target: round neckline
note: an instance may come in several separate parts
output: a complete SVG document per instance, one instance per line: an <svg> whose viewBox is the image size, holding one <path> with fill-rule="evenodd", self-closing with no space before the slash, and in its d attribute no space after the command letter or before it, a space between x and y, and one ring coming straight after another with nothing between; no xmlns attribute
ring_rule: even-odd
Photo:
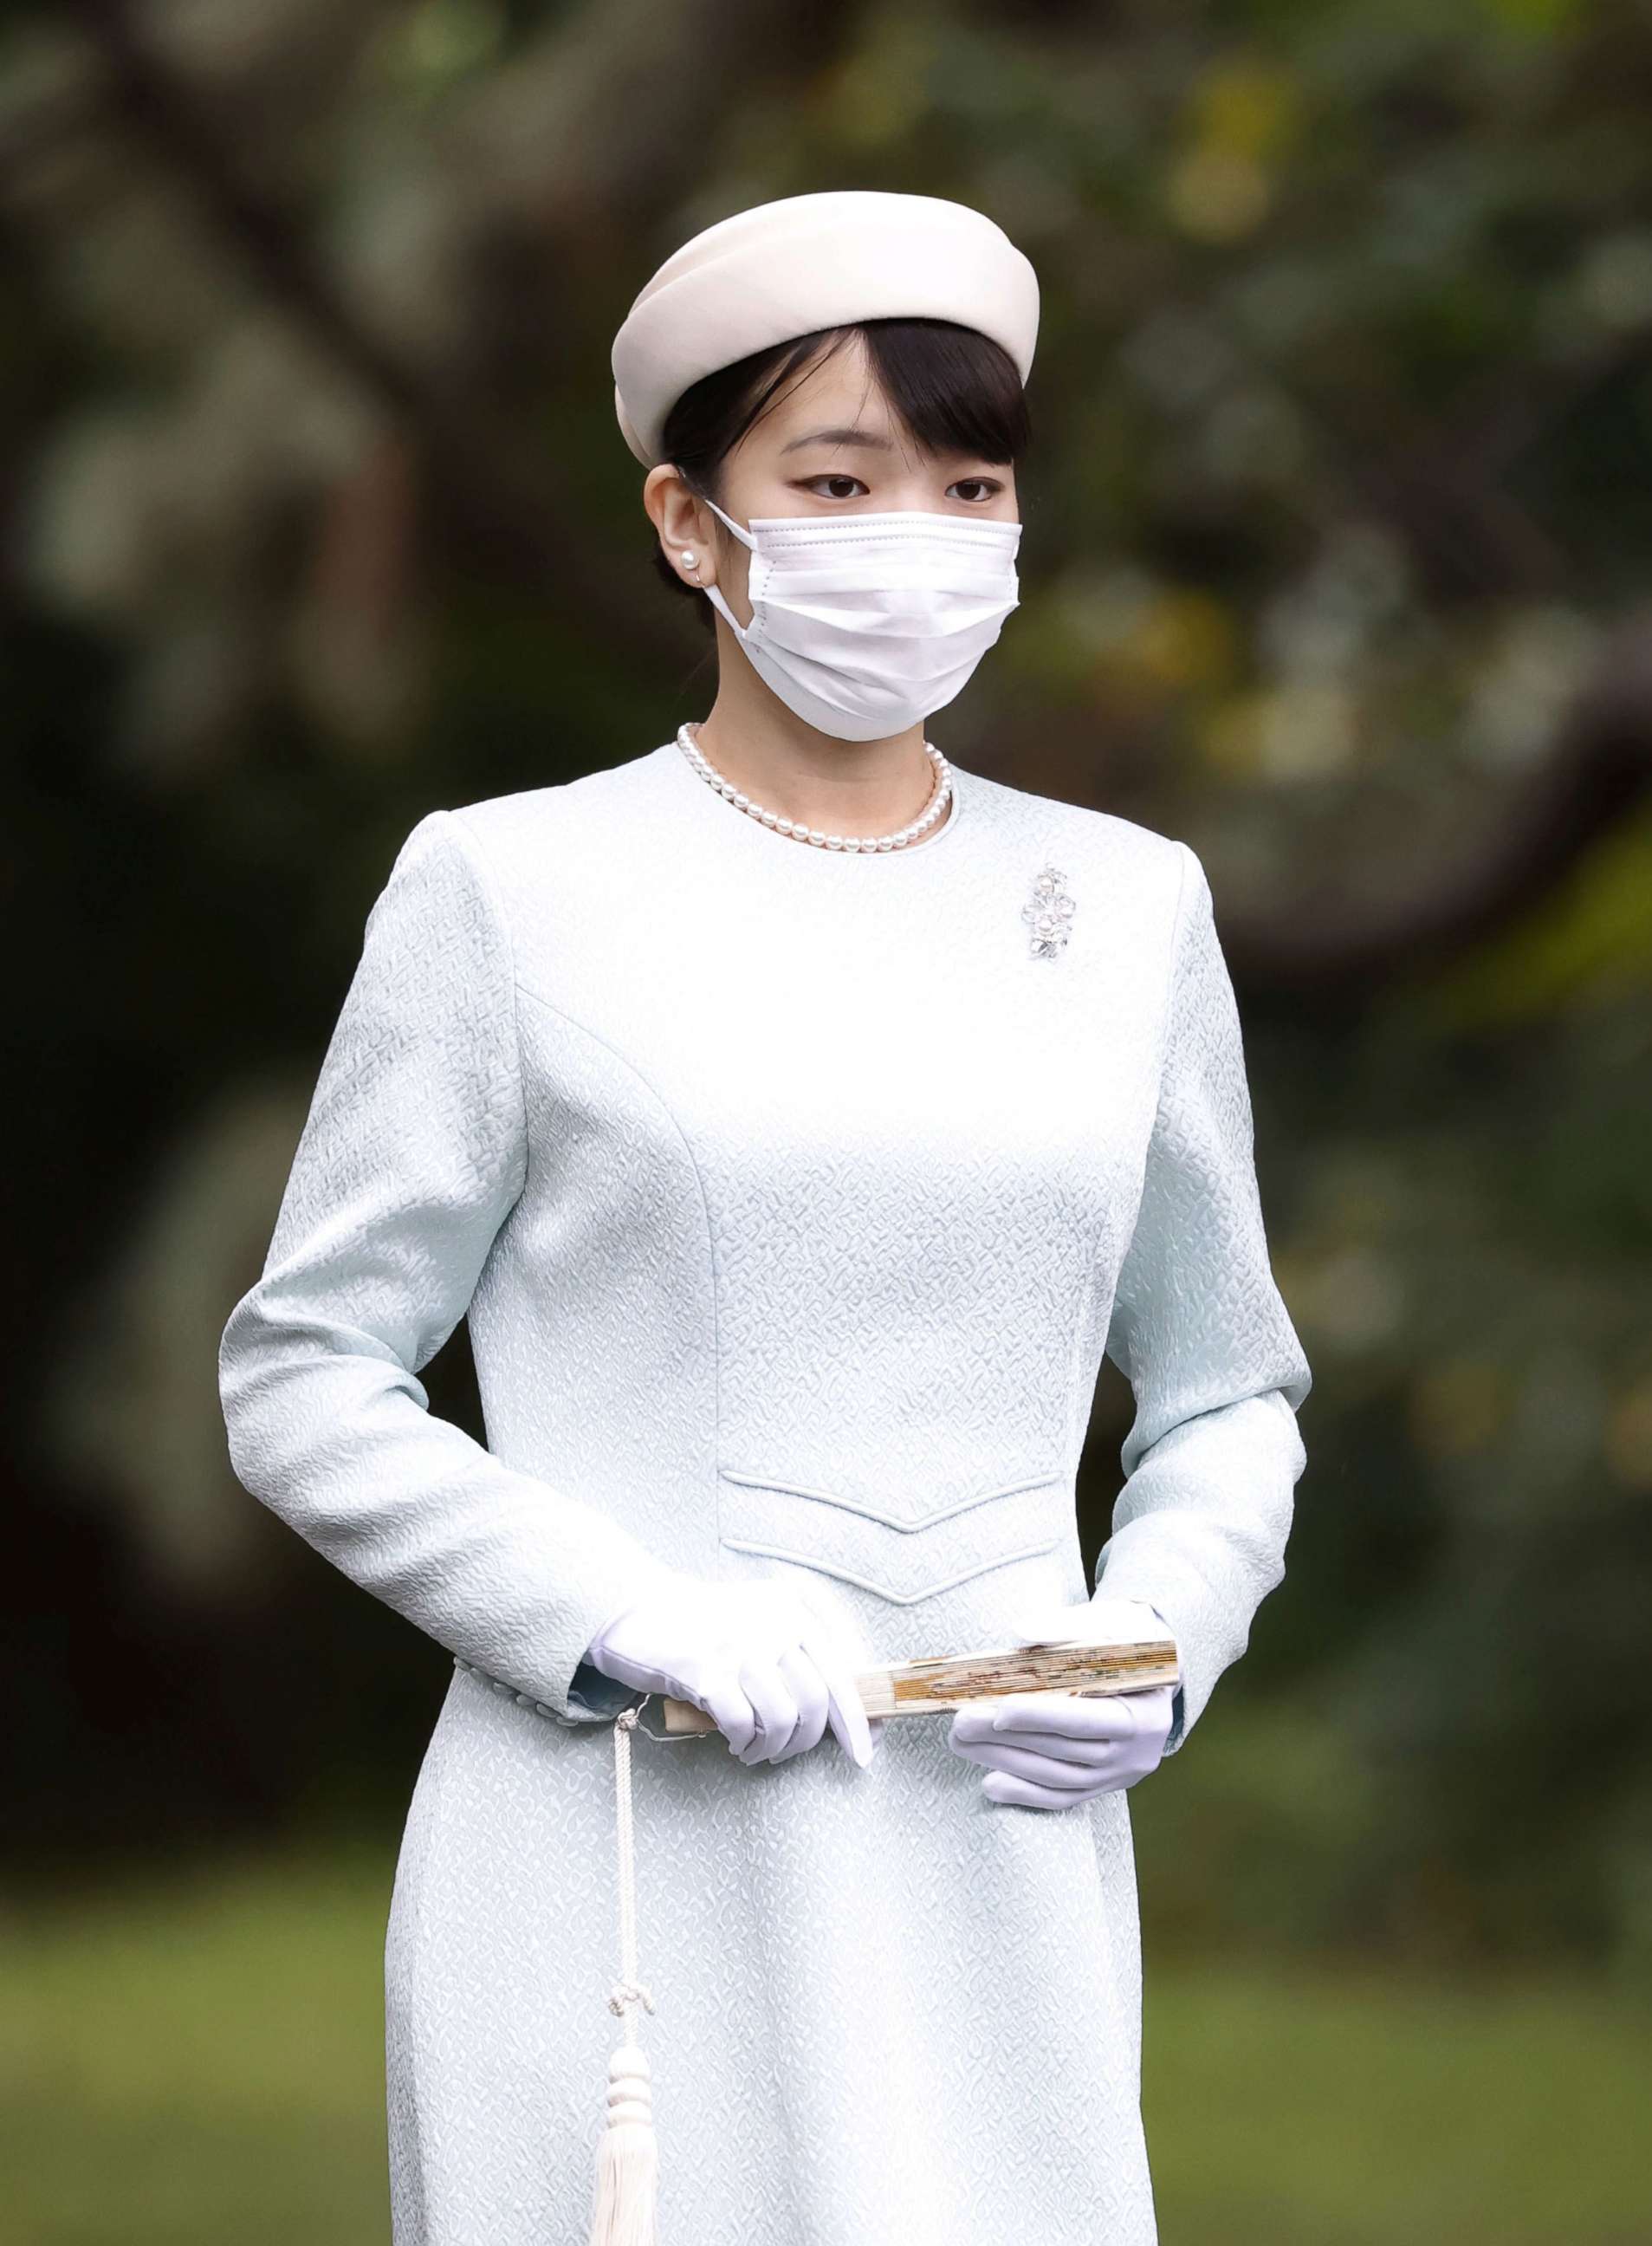
<svg viewBox="0 0 1652 2246"><path fill-rule="evenodd" d="M660 751L680 768L682 777L710 813L727 815L721 823L748 830L751 843L770 846L774 851L789 853L792 859L826 860L843 863L887 863L926 858L932 851L941 851L955 834L967 812L972 785L969 777L948 759L952 791L947 817L938 830L918 844L886 851L851 851L805 843L769 827L710 786L690 764L675 735Z"/></svg>

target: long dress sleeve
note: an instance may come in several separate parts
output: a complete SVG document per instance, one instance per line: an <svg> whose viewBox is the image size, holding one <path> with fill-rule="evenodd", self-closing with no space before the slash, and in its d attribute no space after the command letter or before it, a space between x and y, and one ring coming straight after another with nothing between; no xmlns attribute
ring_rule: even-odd
<svg viewBox="0 0 1652 2246"><path fill-rule="evenodd" d="M1201 1713L1219 1675L1246 1650L1254 1611L1280 1581L1305 1453L1295 1414L1310 1391L1312 1374L1271 1273L1254 1161L1253 1120L1236 1002L1215 927L1209 881L1195 853L1179 843L1185 854L1159 1094L1135 1228L1117 1287L1105 1351L1129 1378L1138 1409L1120 1455L1125 1479L1098 1564L1097 1592L1141 1599L1156 1609L1177 1641L1182 1673L1166 1753L1176 1752Z"/></svg>
<svg viewBox="0 0 1652 2246"><path fill-rule="evenodd" d="M593 1504L501 1460L454 1425L432 1414L418 1376L465 1315L488 1251L526 1184L527 1149L511 948L480 847L460 814L436 810L412 828L368 918L361 956L326 1052L261 1276L231 1311L218 1348L219 1384L232 1465L241 1483L343 1572L463 1659L565 1721L596 1721L642 1696L622 1693L580 1659L603 1622L666 1572L643 1546Z"/></svg>

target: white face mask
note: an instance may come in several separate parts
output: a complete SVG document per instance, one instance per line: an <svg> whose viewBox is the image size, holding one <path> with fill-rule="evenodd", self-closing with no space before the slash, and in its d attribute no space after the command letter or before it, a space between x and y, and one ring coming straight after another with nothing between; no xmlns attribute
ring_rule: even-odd
<svg viewBox="0 0 1652 2246"><path fill-rule="evenodd" d="M893 737L955 698L1019 602L1016 564L1022 524L905 510L833 518L753 518L748 533L709 500L718 518L753 552L748 579L752 623L741 627L716 585L704 589L762 678L786 705L819 732L859 742Z"/></svg>

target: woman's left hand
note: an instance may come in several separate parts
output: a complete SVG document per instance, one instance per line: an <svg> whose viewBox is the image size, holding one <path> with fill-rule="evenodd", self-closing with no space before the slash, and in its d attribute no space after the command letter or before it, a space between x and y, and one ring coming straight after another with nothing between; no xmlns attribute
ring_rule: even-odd
<svg viewBox="0 0 1652 2246"><path fill-rule="evenodd" d="M1175 1687L1166 1684L1133 1692L1085 1696L1063 1692L1020 1694L974 1709L959 1708L952 1719L949 1743L957 1753L986 1767L981 1790L990 1800L1031 1807L1067 1809L1108 1791L1130 1787L1157 1766L1171 1727Z"/></svg>
<svg viewBox="0 0 1652 2246"><path fill-rule="evenodd" d="M1174 1685L1166 1684L1133 1692L1083 1696L1069 1692L1022 1693L954 1712L948 1739L952 1750L987 1769L981 1790L990 1800L1031 1807L1068 1809L1104 1793L1130 1787L1158 1766L1173 1720ZM1139 1602L1110 1598L1098 1592L1091 1600L1035 1618L1016 1637L1023 1644L1083 1635L1118 1642L1171 1636L1156 1610Z"/></svg>

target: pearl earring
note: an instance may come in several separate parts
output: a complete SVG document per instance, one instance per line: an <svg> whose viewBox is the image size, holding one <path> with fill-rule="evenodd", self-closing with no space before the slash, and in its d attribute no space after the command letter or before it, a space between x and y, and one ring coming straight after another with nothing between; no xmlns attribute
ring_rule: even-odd
<svg viewBox="0 0 1652 2246"><path fill-rule="evenodd" d="M681 560L685 566L691 567L697 567L697 557L691 550L684 550L681 555Z"/></svg>

